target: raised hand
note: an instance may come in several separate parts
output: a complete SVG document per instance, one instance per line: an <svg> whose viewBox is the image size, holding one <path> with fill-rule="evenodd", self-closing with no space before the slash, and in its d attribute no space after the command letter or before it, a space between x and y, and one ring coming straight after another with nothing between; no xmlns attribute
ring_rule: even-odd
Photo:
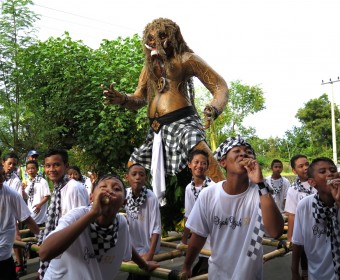
<svg viewBox="0 0 340 280"><path fill-rule="evenodd" d="M127 99L127 95L118 91L114 89L114 83L113 83L108 87L106 87L106 86L102 84L101 87L103 89L103 93L105 97L104 105L109 105L113 104L122 105L126 103Z"/></svg>

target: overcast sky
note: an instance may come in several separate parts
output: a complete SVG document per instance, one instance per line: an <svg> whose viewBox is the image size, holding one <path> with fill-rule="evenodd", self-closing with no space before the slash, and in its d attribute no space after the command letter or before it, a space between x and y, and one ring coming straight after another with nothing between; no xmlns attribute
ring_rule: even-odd
<svg viewBox="0 0 340 280"><path fill-rule="evenodd" d="M119 36L124 37L137 33L141 35L146 24L159 17L168 17L180 26L183 36L190 48L221 74L228 83L235 80L240 80L247 85L258 85L263 89L266 102L266 109L248 118L245 123L256 128L257 134L260 138L282 137L286 131L299 124L295 117L297 110L312 98L317 98L327 92L332 99L332 85L321 85L322 81L337 80L340 75L340 41L339 37L340 21L340 0L242 0L232 1L228 0L192 1L188 0L156 1L126 0L122 1L102 0L91 1L71 0L37 0L33 10L41 15L41 20L36 24L39 29L39 39L44 40L51 36L56 37L62 35L64 31L68 31L73 39L82 41L93 48L97 48L103 39L113 40ZM333 94L336 105L340 105L340 83L333 83Z"/></svg>

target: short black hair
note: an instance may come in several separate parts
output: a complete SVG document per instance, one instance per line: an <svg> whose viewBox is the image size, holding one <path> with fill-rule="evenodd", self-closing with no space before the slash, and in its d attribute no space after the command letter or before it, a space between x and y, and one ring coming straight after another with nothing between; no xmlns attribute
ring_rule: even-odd
<svg viewBox="0 0 340 280"><path fill-rule="evenodd" d="M37 161L33 160L30 160L26 162L26 167L30 164L34 164L38 170L39 168L39 166Z"/></svg>
<svg viewBox="0 0 340 280"><path fill-rule="evenodd" d="M55 149L51 148L53 149L49 149L45 152L44 157L45 160L48 157L55 155L60 155L64 163L64 164L68 164L68 154L66 150L62 149Z"/></svg>
<svg viewBox="0 0 340 280"><path fill-rule="evenodd" d="M300 158L306 158L307 160L307 156L300 154L296 154L298 155L293 156L290 161L290 164L293 169L295 169L296 161Z"/></svg>
<svg viewBox="0 0 340 280"><path fill-rule="evenodd" d="M68 170L72 169L78 172L81 177L82 175L81 171L79 167L75 165L71 166L70 166L66 169Z"/></svg>
<svg viewBox="0 0 340 280"><path fill-rule="evenodd" d="M278 159L273 159L271 163L271 168L273 168L274 164L277 163L281 163L282 165L282 161Z"/></svg>
<svg viewBox="0 0 340 280"><path fill-rule="evenodd" d="M308 178L313 178L314 176L314 168L317 163L322 162L327 162L331 164L332 166L333 164L335 168L337 168L334 162L330 158L326 157L317 157L319 158L315 158L311 163L308 168L307 172Z"/></svg>
<svg viewBox="0 0 340 280"><path fill-rule="evenodd" d="M147 173L146 168L142 165L138 163L134 163L128 167L127 174L129 173L132 168L132 167L137 166L142 167L144 169L145 173Z"/></svg>
<svg viewBox="0 0 340 280"><path fill-rule="evenodd" d="M192 149L188 154L188 162L191 163L191 162L196 155L201 155L205 156L207 160L207 164L209 165L209 155L205 150L199 149Z"/></svg>
<svg viewBox="0 0 340 280"><path fill-rule="evenodd" d="M126 193L127 193L125 184L124 183L124 182L119 175L115 174L106 174L104 175L103 175L93 183L92 192L94 191L94 190L101 181L108 179L113 178L117 179L122 183L124 191L124 195L126 198Z"/></svg>
<svg viewBox="0 0 340 280"><path fill-rule="evenodd" d="M10 152L8 153L4 156L2 160L5 161L10 158L14 158L17 159L18 162L19 158L17 154L13 152Z"/></svg>

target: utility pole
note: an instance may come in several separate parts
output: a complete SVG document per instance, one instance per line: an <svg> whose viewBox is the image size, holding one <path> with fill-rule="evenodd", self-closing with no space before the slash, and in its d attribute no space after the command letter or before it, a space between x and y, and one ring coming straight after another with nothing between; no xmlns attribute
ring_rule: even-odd
<svg viewBox="0 0 340 280"><path fill-rule="evenodd" d="M336 137L336 131L335 122L334 103L334 98L333 87L333 83L338 82L340 82L339 75L337 79L338 80L332 81L330 78L328 82L324 82L322 79L322 84L320 85L331 84L331 110L332 128L332 136L333 154L333 160L336 165L337 163L337 156Z"/></svg>

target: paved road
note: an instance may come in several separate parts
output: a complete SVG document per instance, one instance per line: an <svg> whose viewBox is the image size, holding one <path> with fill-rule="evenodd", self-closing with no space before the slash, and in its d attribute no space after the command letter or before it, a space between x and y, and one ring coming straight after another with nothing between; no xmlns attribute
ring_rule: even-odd
<svg viewBox="0 0 340 280"><path fill-rule="evenodd" d="M274 259L270 260L264 264L264 280L287 280L291 279L290 265L291 259L291 253L282 257L278 257ZM36 280L36 272L38 268L38 258L28 261L28 275L20 278L20 280ZM181 270L181 268L183 263L184 257L180 257L174 259L161 262L161 267L169 269L174 269ZM120 272L116 278L116 280L126 280L128 273ZM275 248L267 246L264 246L264 253L272 252ZM170 249L165 249L165 247L162 251L172 250ZM153 280L155 280L159 278L151 278Z"/></svg>

